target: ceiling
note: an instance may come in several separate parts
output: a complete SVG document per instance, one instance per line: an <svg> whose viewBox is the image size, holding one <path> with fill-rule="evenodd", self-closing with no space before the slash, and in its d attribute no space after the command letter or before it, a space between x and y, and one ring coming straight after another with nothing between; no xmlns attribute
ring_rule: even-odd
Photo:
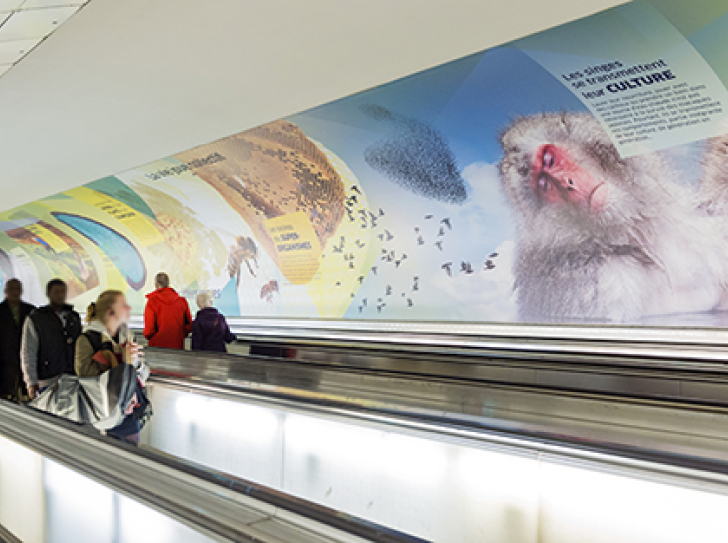
<svg viewBox="0 0 728 543"><path fill-rule="evenodd" d="M71 18L0 78L0 211L8 208L267 122L406 75L624 2L620 0L313 0L244 0L93 0L73 15L82 1L26 0L26 7L41 3L44 10L57 9L59 22L66 13ZM0 28L0 65L3 53L3 24ZM0 0L0 7L13 4L15 0ZM42 39L16 34L17 39Z"/></svg>
<svg viewBox="0 0 728 543"><path fill-rule="evenodd" d="M89 0L0 0L0 76L18 62L80 9Z"/></svg>

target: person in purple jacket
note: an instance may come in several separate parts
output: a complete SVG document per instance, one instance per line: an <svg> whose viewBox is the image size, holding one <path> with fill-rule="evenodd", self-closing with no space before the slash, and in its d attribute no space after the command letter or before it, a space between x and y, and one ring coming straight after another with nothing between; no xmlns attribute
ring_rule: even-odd
<svg viewBox="0 0 728 543"><path fill-rule="evenodd" d="M202 293L197 296L196 300L197 304L200 309L197 313L192 325L191 350L200 350L222 352L227 352L226 344L235 340L235 336L231 332L224 316L216 309L212 307L213 299L209 294Z"/></svg>

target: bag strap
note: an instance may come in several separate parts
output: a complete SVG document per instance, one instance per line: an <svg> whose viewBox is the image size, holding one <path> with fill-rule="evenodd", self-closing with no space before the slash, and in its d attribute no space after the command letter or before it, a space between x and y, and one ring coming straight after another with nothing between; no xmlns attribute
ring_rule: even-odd
<svg viewBox="0 0 728 543"><path fill-rule="evenodd" d="M86 330L83 334L87 339L92 347L94 352L95 353L101 350L103 345L103 340L101 332L90 330Z"/></svg>

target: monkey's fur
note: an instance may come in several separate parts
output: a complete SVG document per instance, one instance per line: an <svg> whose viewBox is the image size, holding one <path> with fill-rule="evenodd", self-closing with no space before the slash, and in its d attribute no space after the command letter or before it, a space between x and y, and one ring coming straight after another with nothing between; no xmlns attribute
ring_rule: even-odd
<svg viewBox="0 0 728 543"><path fill-rule="evenodd" d="M706 174L700 189L692 190L677 184L668 153L653 153L622 159L600 124L589 114L544 114L515 120L500 137L504 155L500 165L501 180L518 224L518 247L514 266L515 286L521 320L529 321L600 321L633 322L650 315L707 311L726 308L727 249L728 181L728 137L710 142L706 162ZM552 146L590 176L588 187L596 186L602 191L599 211L593 211L591 199L597 189L579 204L569 201L572 180L565 175L558 186L533 184L547 169L536 162L545 145ZM556 196L549 202L541 195L540 188L551 189ZM552 166L554 159L549 153L540 159Z"/></svg>

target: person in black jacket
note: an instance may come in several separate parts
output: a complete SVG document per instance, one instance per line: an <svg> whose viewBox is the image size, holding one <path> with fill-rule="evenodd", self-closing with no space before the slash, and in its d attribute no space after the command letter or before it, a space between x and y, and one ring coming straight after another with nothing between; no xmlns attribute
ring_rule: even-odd
<svg viewBox="0 0 728 543"><path fill-rule="evenodd" d="M60 279L53 279L47 283L46 293L50 303L33 311L25 321L21 346L21 365L29 396L33 399L46 387L51 379L65 373L74 374L75 343L82 330L80 315L66 302L67 288L65 282Z"/></svg>
<svg viewBox="0 0 728 543"><path fill-rule="evenodd" d="M20 280L13 278L6 282L4 291L5 299L0 305L0 398L16 400L25 395L20 360L21 339L23 326L27 317L35 307L22 301L23 288Z"/></svg>
<svg viewBox="0 0 728 543"><path fill-rule="evenodd" d="M192 331L191 346L192 350L201 350L221 352L227 352L227 344L235 341L235 336L231 332L225 317L219 311L213 307L213 299L208 293L200 293L196 299L199 310L192 325Z"/></svg>

